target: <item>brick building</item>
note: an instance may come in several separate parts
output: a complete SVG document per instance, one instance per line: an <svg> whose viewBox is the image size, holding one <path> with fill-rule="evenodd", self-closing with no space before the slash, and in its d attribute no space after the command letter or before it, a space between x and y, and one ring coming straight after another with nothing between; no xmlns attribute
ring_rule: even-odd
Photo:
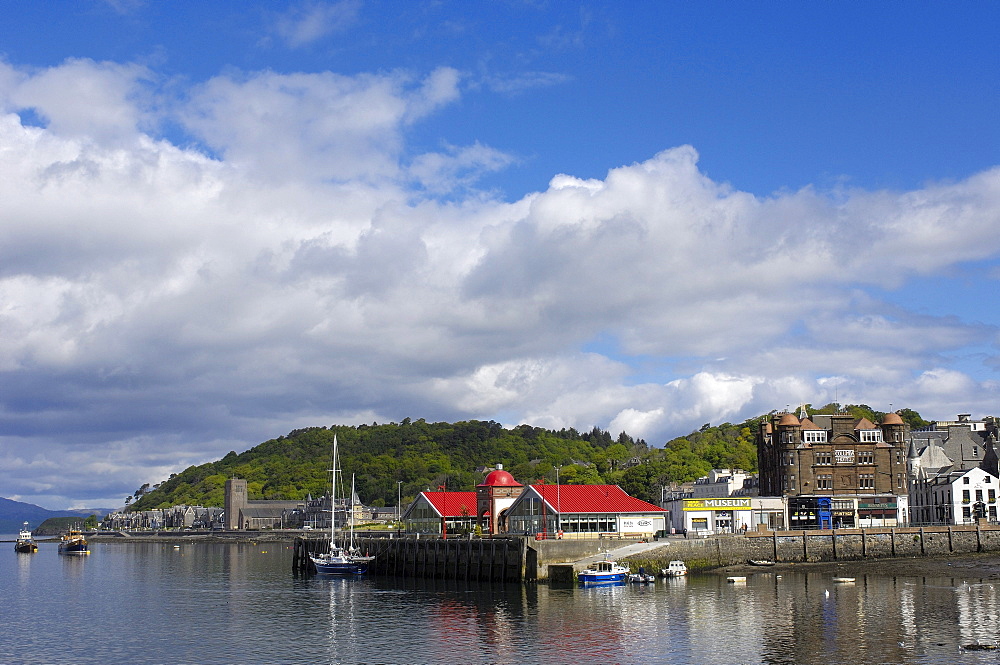
<svg viewBox="0 0 1000 665"><path fill-rule="evenodd" d="M798 417L792 413L777 413L761 424L757 433L760 496L782 496L787 498L790 526L807 528L844 526L892 525L907 522L907 455L908 427L896 412L887 414L879 425L845 412L809 416L803 407Z"/></svg>

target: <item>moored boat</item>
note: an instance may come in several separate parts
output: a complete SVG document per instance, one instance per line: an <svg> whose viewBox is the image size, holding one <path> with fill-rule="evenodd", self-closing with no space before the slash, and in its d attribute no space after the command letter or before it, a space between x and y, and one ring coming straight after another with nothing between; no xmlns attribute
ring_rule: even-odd
<svg viewBox="0 0 1000 665"><path fill-rule="evenodd" d="M317 573L324 575L349 576L358 576L366 573L369 561L374 557L359 556L353 547L353 528L351 532L352 546L349 550L336 543L336 495L338 467L337 444L337 438L335 434L333 444L333 459L331 491L331 513L329 551L322 553L309 555ZM352 480L351 501L353 503L353 482Z"/></svg>
<svg viewBox="0 0 1000 665"><path fill-rule="evenodd" d="M752 559L748 561L748 564L752 566L765 567L770 567L775 565L775 562L773 560L763 559Z"/></svg>
<svg viewBox="0 0 1000 665"><path fill-rule="evenodd" d="M32 533L29 527L29 523L26 521L19 533L17 541L15 543L15 551L21 553L33 553L38 551L37 543L33 539Z"/></svg>
<svg viewBox="0 0 1000 665"><path fill-rule="evenodd" d="M81 531L77 529L71 529L66 533L61 536L58 548L58 552L62 554L89 554L89 546L87 541Z"/></svg>
<svg viewBox="0 0 1000 665"><path fill-rule="evenodd" d="M618 582L624 582L630 571L628 567L620 565L618 562L606 559L595 563L578 574L578 581L583 584Z"/></svg>
<svg viewBox="0 0 1000 665"><path fill-rule="evenodd" d="M627 581L631 583L654 583L656 579L654 575L647 573L645 567L640 567L637 573L630 573L627 577Z"/></svg>
<svg viewBox="0 0 1000 665"><path fill-rule="evenodd" d="M688 570L684 561L682 560L674 560L669 562L666 568L661 569L661 575L668 578L675 577L681 577L687 575Z"/></svg>

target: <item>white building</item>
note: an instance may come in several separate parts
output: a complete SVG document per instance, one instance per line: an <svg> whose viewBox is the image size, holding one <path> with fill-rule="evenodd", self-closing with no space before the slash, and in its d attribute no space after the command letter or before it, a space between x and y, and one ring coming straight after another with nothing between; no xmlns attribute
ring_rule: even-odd
<svg viewBox="0 0 1000 665"><path fill-rule="evenodd" d="M996 419L971 420L968 414L960 414L957 421L938 422L927 428L912 432L907 458L909 490L910 522L914 524L969 524L980 516L994 522L997 520L997 479L1000 474L996 449Z"/></svg>

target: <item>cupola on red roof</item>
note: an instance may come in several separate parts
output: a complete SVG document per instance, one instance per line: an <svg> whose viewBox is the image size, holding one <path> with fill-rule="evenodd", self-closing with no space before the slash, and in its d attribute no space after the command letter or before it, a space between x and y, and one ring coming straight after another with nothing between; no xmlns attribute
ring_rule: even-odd
<svg viewBox="0 0 1000 665"><path fill-rule="evenodd" d="M521 487L522 485L516 481L510 473L502 469L498 469L489 473L484 480L479 486L510 486Z"/></svg>

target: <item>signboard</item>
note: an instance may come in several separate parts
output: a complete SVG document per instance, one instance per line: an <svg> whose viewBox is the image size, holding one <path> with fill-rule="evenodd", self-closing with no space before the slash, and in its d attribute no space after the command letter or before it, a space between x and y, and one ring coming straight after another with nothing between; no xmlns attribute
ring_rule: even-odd
<svg viewBox="0 0 1000 665"><path fill-rule="evenodd" d="M752 510L752 499L748 497L744 498L717 498L695 499L683 499L683 511L689 511L722 510Z"/></svg>
<svg viewBox="0 0 1000 665"><path fill-rule="evenodd" d="M835 459L837 464L854 464L855 452L853 449L835 449Z"/></svg>
<svg viewBox="0 0 1000 665"><path fill-rule="evenodd" d="M620 517L618 521L618 531L621 533L650 533L664 529L664 517Z"/></svg>
<svg viewBox="0 0 1000 665"><path fill-rule="evenodd" d="M869 503L859 502L859 509L896 510L898 505L894 502L874 503Z"/></svg>

